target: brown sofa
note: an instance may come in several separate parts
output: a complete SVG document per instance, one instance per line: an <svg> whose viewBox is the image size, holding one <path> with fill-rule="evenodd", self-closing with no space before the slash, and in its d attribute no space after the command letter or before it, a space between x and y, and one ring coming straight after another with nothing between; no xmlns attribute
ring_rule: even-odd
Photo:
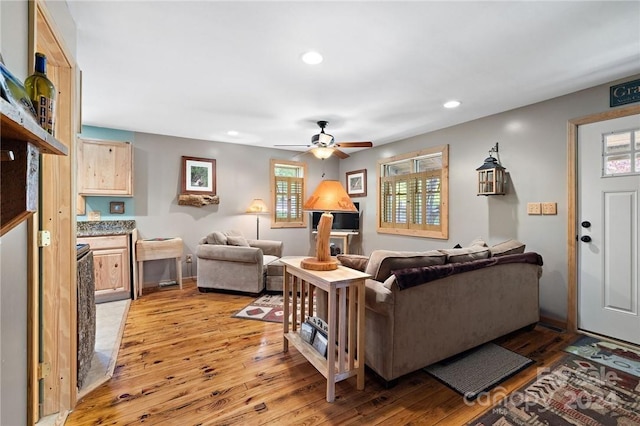
<svg viewBox="0 0 640 426"><path fill-rule="evenodd" d="M538 287L542 269L542 259L537 253L523 253L525 244L509 241L493 247L475 245L461 249L420 252L398 252L376 249L370 257L342 255L338 257L344 265L363 270L375 277L366 281L366 341L365 364L387 382L519 329L536 323L539 319L539 300Z"/></svg>

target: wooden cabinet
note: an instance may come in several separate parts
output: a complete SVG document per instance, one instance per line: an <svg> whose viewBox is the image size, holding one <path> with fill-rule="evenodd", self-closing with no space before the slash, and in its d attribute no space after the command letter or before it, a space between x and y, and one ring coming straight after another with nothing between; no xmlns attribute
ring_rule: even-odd
<svg viewBox="0 0 640 426"><path fill-rule="evenodd" d="M131 272L130 239L130 235L111 235L109 236L83 237L77 239L78 244L89 244L93 253L94 269L95 277L96 303L131 298Z"/></svg>
<svg viewBox="0 0 640 426"><path fill-rule="evenodd" d="M80 138L78 142L78 193L82 195L103 196L133 196L133 153L131 143L114 141L85 139Z"/></svg>
<svg viewBox="0 0 640 426"><path fill-rule="evenodd" d="M37 210L38 196L39 153L47 154L68 155L68 148L45 131L34 120L12 105L0 98L0 126L1 136L0 149L1 171L0 186L0 237L24 220Z"/></svg>

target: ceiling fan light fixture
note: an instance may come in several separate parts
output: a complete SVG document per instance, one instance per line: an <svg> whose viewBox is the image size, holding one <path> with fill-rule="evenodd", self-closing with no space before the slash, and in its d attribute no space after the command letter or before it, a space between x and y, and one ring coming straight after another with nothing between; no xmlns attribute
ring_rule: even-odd
<svg viewBox="0 0 640 426"><path fill-rule="evenodd" d="M331 148L323 147L313 148L312 152L315 157L319 159L323 159L323 160L328 158L332 155L334 150Z"/></svg>
<svg viewBox="0 0 640 426"><path fill-rule="evenodd" d="M333 136L329 134L324 133L324 130L320 133L312 136L312 144L316 145L325 146L330 145L334 140Z"/></svg>
<svg viewBox="0 0 640 426"><path fill-rule="evenodd" d="M302 55L302 61L305 63L309 65L315 65L320 64L323 60L323 58L321 54L315 51L308 51Z"/></svg>

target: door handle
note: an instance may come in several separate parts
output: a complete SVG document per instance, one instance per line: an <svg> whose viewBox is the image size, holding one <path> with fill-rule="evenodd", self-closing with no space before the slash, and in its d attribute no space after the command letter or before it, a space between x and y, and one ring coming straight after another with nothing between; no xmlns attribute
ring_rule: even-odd
<svg viewBox="0 0 640 426"><path fill-rule="evenodd" d="M580 236L580 240L587 243L592 241L592 238L590 236L586 235L581 237Z"/></svg>

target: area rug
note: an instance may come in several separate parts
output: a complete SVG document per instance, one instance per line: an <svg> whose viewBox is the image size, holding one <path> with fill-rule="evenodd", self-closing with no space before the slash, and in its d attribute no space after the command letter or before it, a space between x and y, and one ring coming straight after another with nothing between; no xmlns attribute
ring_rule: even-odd
<svg viewBox="0 0 640 426"><path fill-rule="evenodd" d="M261 296L260 296L244 308L231 317L237 318L259 320L261 321L283 323L283 307L284 303L282 294L266 294Z"/></svg>
<svg viewBox="0 0 640 426"><path fill-rule="evenodd" d="M574 343L563 350L590 361L623 371L636 377L640 378L640 350L634 350L628 347L620 345L616 343L607 341L589 336L583 336Z"/></svg>
<svg viewBox="0 0 640 426"><path fill-rule="evenodd" d="M567 354L559 361L550 367L538 369L537 378L518 390L508 395L499 404L468 424L475 426L556 425L640 425L640 383L637 377L601 364L594 363L572 354ZM489 398L476 401L491 406L493 401Z"/></svg>
<svg viewBox="0 0 640 426"><path fill-rule="evenodd" d="M534 362L532 360L493 343L488 343L455 357L424 368L425 371L464 396L466 400L474 400L480 394L489 390Z"/></svg>

